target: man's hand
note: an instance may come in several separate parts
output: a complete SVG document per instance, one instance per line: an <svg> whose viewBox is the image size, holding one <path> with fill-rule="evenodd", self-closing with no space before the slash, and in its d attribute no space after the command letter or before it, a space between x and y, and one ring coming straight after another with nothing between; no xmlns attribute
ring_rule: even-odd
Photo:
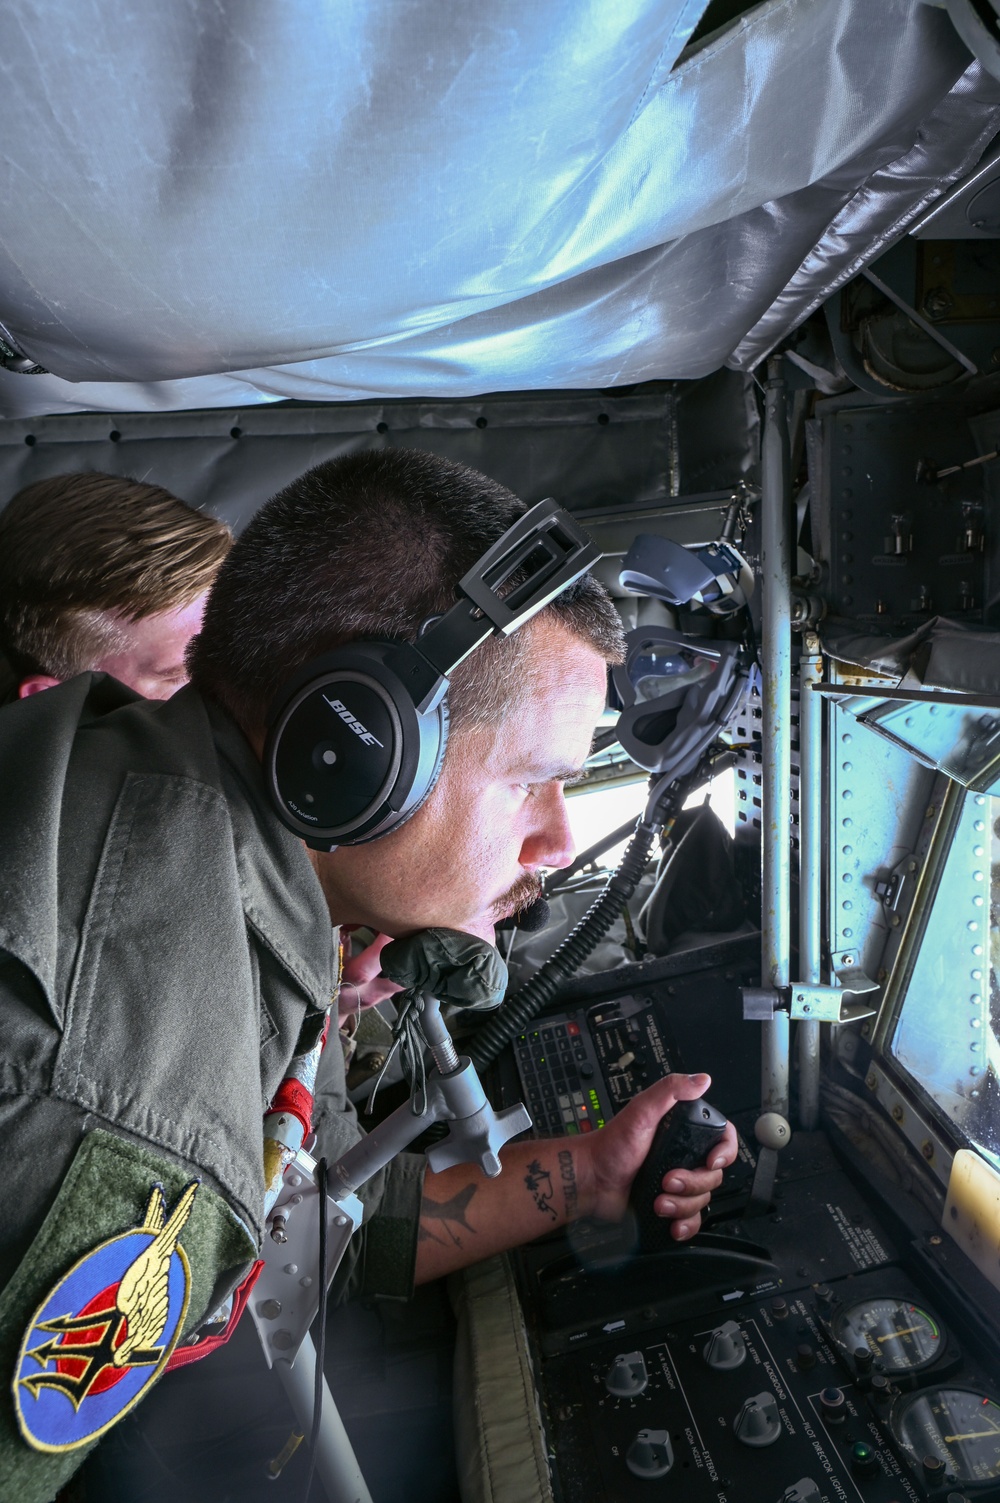
<svg viewBox="0 0 1000 1503"><path fill-rule="evenodd" d="M497 1179L487 1180L478 1167L463 1164L426 1177L421 1212L415 1282L421 1283L525 1242L585 1215L615 1221L624 1215L632 1182L648 1153L659 1121L678 1100L702 1097L711 1082L707 1075L686 1076L674 1075L646 1089L598 1133L554 1139L522 1140L507 1144L500 1153L504 1171ZM699 1229L702 1211L722 1179L721 1169L736 1159L737 1138L732 1123L710 1153L710 1167L666 1173L663 1193L654 1200L654 1210L672 1222L671 1235L680 1242L693 1237Z"/></svg>
<svg viewBox="0 0 1000 1503"><path fill-rule="evenodd" d="M379 934L367 947L355 954L345 953L339 1002L339 1014L341 1022L355 1012L368 1008L398 992L400 988L397 984L382 976L380 962L381 951L390 941L390 935Z"/></svg>
<svg viewBox="0 0 1000 1503"><path fill-rule="evenodd" d="M602 1220L619 1221L625 1213L631 1184L648 1153L659 1121L678 1101L696 1099L704 1095L711 1083L708 1074L667 1076L638 1095L599 1132L580 1142L578 1151L586 1154L590 1176L587 1213ZM671 1236L679 1242L693 1237L699 1229L702 1211L722 1179L722 1169L733 1162L738 1150L735 1130L730 1122L724 1135L711 1151L707 1168L670 1170L664 1177L663 1192L653 1201L654 1212L672 1221Z"/></svg>

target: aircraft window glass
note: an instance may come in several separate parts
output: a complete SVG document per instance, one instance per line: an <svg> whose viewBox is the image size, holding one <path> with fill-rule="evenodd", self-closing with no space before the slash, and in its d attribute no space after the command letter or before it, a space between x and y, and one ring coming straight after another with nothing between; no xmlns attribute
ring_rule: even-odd
<svg viewBox="0 0 1000 1503"><path fill-rule="evenodd" d="M625 784L617 783L608 787L569 789L567 803L569 821L578 851L585 850L631 818L638 818L644 806L647 789L647 778L643 775L640 780ZM713 809L732 836L735 829L735 771L730 767L713 779L708 789L703 789L688 799L688 807L702 803L707 790ZM599 857L598 865L603 868L614 868L619 863L627 843L627 838Z"/></svg>
<svg viewBox="0 0 1000 1503"><path fill-rule="evenodd" d="M891 1047L895 1058L970 1144L1000 1166L1000 797L994 795L967 794L929 912Z"/></svg>

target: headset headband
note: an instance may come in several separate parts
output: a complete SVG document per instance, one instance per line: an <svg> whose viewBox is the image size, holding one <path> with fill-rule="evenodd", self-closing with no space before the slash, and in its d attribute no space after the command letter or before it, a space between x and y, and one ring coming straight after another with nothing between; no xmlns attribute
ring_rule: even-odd
<svg viewBox="0 0 1000 1503"><path fill-rule="evenodd" d="M602 556L595 543L557 503L549 497L529 509L476 563L458 583L457 590L462 598L413 643L400 645L385 662L406 683L418 711L425 714L439 702L452 672L470 653L491 635L510 635L572 585ZM519 569L528 571L525 578L503 595L504 588Z"/></svg>

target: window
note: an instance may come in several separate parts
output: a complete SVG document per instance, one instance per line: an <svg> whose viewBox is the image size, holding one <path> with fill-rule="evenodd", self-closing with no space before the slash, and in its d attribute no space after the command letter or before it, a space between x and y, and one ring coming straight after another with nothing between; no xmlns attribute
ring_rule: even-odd
<svg viewBox="0 0 1000 1503"><path fill-rule="evenodd" d="M640 781L593 789L581 788L579 792L570 791L567 803L570 824L578 851L585 850L628 820L636 820L643 809L647 793L647 778ZM730 767L718 775L707 788L702 788L688 800L688 806L700 804L708 793L712 807L732 836L735 826L735 773ZM599 858L598 865L611 869L619 863L627 842L627 837Z"/></svg>
<svg viewBox="0 0 1000 1503"><path fill-rule="evenodd" d="M1000 1167L1000 796L966 793L928 913L891 1046L895 1058L969 1143Z"/></svg>

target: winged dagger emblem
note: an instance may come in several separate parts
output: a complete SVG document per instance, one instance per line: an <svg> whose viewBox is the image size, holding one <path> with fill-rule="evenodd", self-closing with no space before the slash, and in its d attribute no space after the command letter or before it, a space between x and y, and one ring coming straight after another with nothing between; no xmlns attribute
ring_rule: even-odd
<svg viewBox="0 0 1000 1503"><path fill-rule="evenodd" d="M147 1205L141 1231L154 1234L154 1241L127 1268L120 1281L115 1306L128 1325L125 1338L114 1350L112 1365L121 1369L137 1361L158 1361L161 1351L156 1347L166 1324L169 1307L169 1269L179 1236L188 1219L198 1186L197 1180L186 1187L168 1218L162 1187L154 1185Z"/></svg>
<svg viewBox="0 0 1000 1503"><path fill-rule="evenodd" d="M199 1182L195 1180L184 1189L169 1215L161 1185L153 1185L141 1223L125 1235L151 1238L123 1270L110 1298L74 1314L53 1315L34 1322L31 1334L46 1333L46 1339L37 1346L28 1345L24 1355L42 1370L21 1375L19 1381L36 1399L42 1389L56 1389L67 1396L77 1411L88 1396L131 1368L156 1367L165 1355L163 1338L171 1313L171 1262L178 1250L178 1239L189 1218Z"/></svg>

